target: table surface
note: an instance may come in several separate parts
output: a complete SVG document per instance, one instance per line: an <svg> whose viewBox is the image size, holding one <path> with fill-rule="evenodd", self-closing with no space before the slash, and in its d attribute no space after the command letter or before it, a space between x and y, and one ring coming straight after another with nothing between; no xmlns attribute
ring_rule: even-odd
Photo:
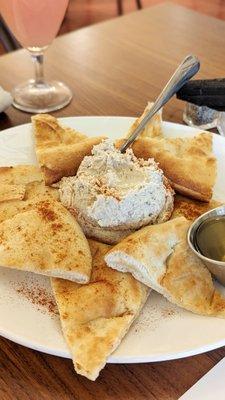
<svg viewBox="0 0 225 400"><path fill-rule="evenodd" d="M202 64L199 78L223 77L225 60L225 23L172 4L166 3L71 33L56 39L46 54L46 76L55 79L60 78L70 86L75 94L70 106L54 114L58 116L89 115L120 115L135 116L141 113L147 101L155 98L181 59L189 53L195 53L200 59ZM73 399L80 400L109 399L128 400L173 400L177 399L225 355L225 349L219 349L209 353L184 359L150 364L107 365L95 383L75 374L71 361L33 351L4 339L0 339L0 400ZM25 50L19 51L0 57L0 85L10 91L14 85L32 76L32 64ZM0 114L0 130L30 121L30 115L10 108L6 114ZM164 109L164 119L181 123L184 104L174 98Z"/></svg>

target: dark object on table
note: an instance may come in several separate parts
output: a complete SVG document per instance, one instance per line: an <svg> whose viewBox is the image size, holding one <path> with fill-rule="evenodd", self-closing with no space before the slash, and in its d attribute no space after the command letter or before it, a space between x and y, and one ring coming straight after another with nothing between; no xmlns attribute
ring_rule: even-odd
<svg viewBox="0 0 225 400"><path fill-rule="evenodd" d="M117 0L117 5L118 15L122 15L123 13L123 0ZM135 0L137 8L140 9L142 8L142 5L141 0Z"/></svg>
<svg viewBox="0 0 225 400"><path fill-rule="evenodd" d="M177 98L196 105L201 106L206 106L215 110L221 111L225 111L225 78L220 79L202 80L193 80L188 82L179 90L177 94Z"/></svg>
<svg viewBox="0 0 225 400"><path fill-rule="evenodd" d="M17 49L21 47L11 32L2 18L0 16L0 41L2 42L4 49L8 52L9 52Z"/></svg>

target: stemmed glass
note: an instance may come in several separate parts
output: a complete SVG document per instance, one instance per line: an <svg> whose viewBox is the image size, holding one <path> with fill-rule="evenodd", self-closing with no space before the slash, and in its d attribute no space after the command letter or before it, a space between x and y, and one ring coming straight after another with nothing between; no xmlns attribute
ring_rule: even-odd
<svg viewBox="0 0 225 400"><path fill-rule="evenodd" d="M35 78L21 84L15 87L12 93L13 97L13 105L17 108L24 111L34 113L39 113L48 112L60 109L68 104L72 98L72 92L65 84L59 81L46 81L44 77L43 62L44 52L55 37L61 24L67 8L69 0L0 0L0 13L18 41L24 47L30 52L35 68Z"/></svg>

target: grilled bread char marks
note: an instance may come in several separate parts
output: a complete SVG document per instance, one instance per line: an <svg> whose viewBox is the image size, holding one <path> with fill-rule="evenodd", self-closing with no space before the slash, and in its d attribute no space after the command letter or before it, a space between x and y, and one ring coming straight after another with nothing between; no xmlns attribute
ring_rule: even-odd
<svg viewBox="0 0 225 400"><path fill-rule="evenodd" d="M70 128L64 128L58 123L57 119L49 115L37 115L32 117L36 146L36 152L39 165L44 175L46 184L50 185L60 180L62 177L75 175L80 164L84 157L91 154L91 151L94 145L99 144L105 137L94 137L89 138L82 134Z"/></svg>
<svg viewBox="0 0 225 400"><path fill-rule="evenodd" d="M216 289L213 283L211 275L200 259L192 252L187 243L186 236L190 223L183 217L178 217L165 223L146 227L131 235L125 239L107 253L105 259L109 266L118 270L132 273L134 277L160 293L173 303L192 312L203 315L213 315L225 317L225 300Z"/></svg>
<svg viewBox="0 0 225 400"><path fill-rule="evenodd" d="M124 274L113 270L107 267L104 261L104 255L110 248L110 246L89 240L93 261L93 266L91 279L89 284L83 286L61 279L52 279L52 286L59 310L63 333L72 355L75 369L77 373L83 375L92 380L95 380L106 363L108 357L119 345L134 320L138 315L146 300L149 290L146 286L138 282L129 274Z"/></svg>

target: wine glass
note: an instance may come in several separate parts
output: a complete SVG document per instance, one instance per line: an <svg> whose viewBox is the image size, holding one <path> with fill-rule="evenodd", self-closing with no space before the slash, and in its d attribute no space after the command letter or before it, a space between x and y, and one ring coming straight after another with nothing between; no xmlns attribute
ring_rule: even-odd
<svg viewBox="0 0 225 400"><path fill-rule="evenodd" d="M30 53L35 67L35 78L21 84L15 87L12 93L13 97L13 105L17 108L24 111L34 113L41 113L48 112L60 109L67 105L72 100L72 92L65 84L59 81L46 81L44 77L43 62L44 52L55 37L61 24L67 8L69 0L0 0L0 11L2 16L12 32L22 46L26 48Z"/></svg>

